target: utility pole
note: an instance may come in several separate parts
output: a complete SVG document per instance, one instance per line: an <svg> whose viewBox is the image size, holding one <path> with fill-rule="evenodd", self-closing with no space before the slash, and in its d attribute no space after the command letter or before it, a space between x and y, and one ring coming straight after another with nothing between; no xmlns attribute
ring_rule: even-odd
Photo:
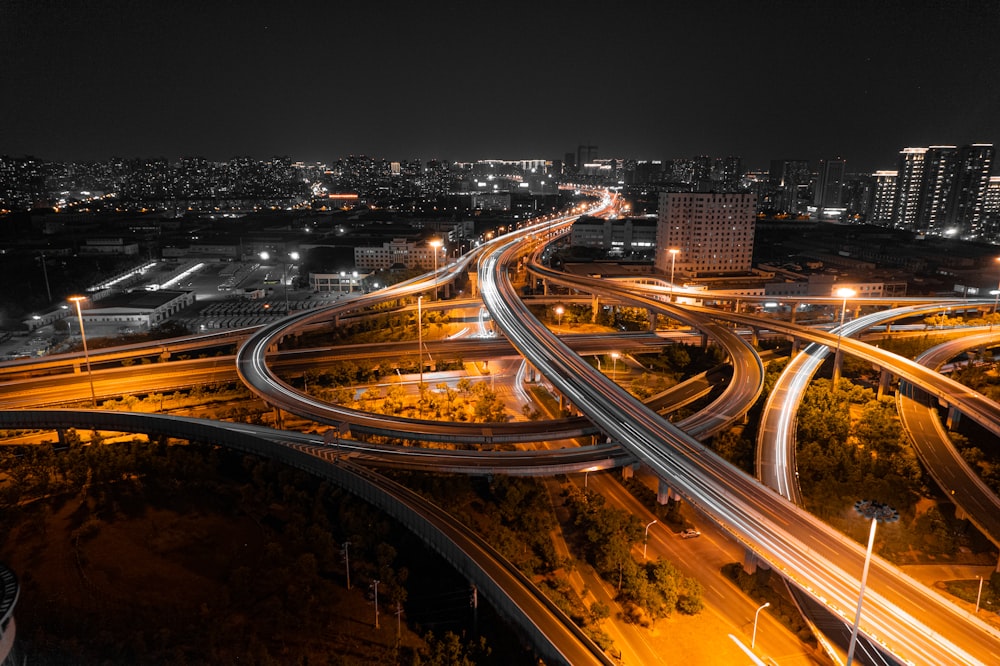
<svg viewBox="0 0 1000 666"><path fill-rule="evenodd" d="M351 542L346 540L343 545L342 552L344 557L346 578L346 586L349 591L351 588L350 576L349 561L349 549Z"/></svg>
<svg viewBox="0 0 1000 666"><path fill-rule="evenodd" d="M378 599L378 586L380 582L377 578L372 583L374 591L374 597L375 619L375 629L379 629Z"/></svg>
<svg viewBox="0 0 1000 666"><path fill-rule="evenodd" d="M398 650L401 641L401 618L402 610L401 603L397 600L397 608L396 612L397 620L397 629L396 646Z"/></svg>

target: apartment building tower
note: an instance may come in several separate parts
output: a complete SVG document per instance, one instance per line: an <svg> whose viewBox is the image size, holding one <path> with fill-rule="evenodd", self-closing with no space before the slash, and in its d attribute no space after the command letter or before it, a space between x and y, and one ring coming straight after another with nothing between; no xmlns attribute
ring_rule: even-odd
<svg viewBox="0 0 1000 666"><path fill-rule="evenodd" d="M671 272L672 256L667 250L674 249L680 250L673 257L673 269L677 275L692 277L714 275L747 273L751 270L756 214L756 195L749 193L695 192L660 193L657 232L657 247L655 266L661 272Z"/></svg>

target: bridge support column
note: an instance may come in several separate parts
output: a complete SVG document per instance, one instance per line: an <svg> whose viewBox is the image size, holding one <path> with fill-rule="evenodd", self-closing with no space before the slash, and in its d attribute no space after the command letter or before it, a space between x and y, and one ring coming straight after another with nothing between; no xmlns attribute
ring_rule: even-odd
<svg viewBox="0 0 1000 666"><path fill-rule="evenodd" d="M657 499L657 503L662 505L666 504L671 500L681 501L681 496L671 490L667 483L662 479L658 479Z"/></svg>
<svg viewBox="0 0 1000 666"><path fill-rule="evenodd" d="M768 570L770 568L766 562L761 559L753 551L746 549L744 555L743 570L749 575L753 575L760 569Z"/></svg>
<svg viewBox="0 0 1000 666"><path fill-rule="evenodd" d="M955 505L955 518L958 520L968 520L968 515L966 511L956 504Z"/></svg>
<svg viewBox="0 0 1000 666"><path fill-rule="evenodd" d="M655 332L657 328L658 318L657 313L650 309L647 310L647 315L649 323L649 332Z"/></svg>
<svg viewBox="0 0 1000 666"><path fill-rule="evenodd" d="M545 296L549 295L549 284L548 280L543 278L542 280L543 294Z"/></svg>
<svg viewBox="0 0 1000 666"><path fill-rule="evenodd" d="M835 353L834 360L834 365L832 379L832 386L835 391L841 377L842 355L842 351L838 348Z"/></svg>
<svg viewBox="0 0 1000 666"><path fill-rule="evenodd" d="M637 467L638 463L630 465L624 465L621 469L622 475L622 479L625 480L633 478Z"/></svg>
<svg viewBox="0 0 1000 666"><path fill-rule="evenodd" d="M792 338L792 345L790 354L793 359L796 356L800 350L800 342L798 338Z"/></svg>
<svg viewBox="0 0 1000 666"><path fill-rule="evenodd" d="M708 349L710 340L707 333L702 332L700 335L700 344L703 349Z"/></svg>
<svg viewBox="0 0 1000 666"><path fill-rule="evenodd" d="M791 305L791 312L790 323L795 324L796 322L797 314L798 310L797 303L793 302Z"/></svg>
<svg viewBox="0 0 1000 666"><path fill-rule="evenodd" d="M759 329L755 327L751 329L751 343L753 347L758 347L759 343Z"/></svg>
<svg viewBox="0 0 1000 666"><path fill-rule="evenodd" d="M961 412L957 410L954 406L949 405L946 423L947 430L953 430L957 427L961 417Z"/></svg>
<svg viewBox="0 0 1000 666"><path fill-rule="evenodd" d="M892 375L890 372L883 368L880 373L878 388L877 393L877 398L879 399L883 398L888 391Z"/></svg>
<svg viewBox="0 0 1000 666"><path fill-rule="evenodd" d="M600 308L600 299L595 293L592 297L592 323L596 323L597 321Z"/></svg>
<svg viewBox="0 0 1000 666"><path fill-rule="evenodd" d="M478 273L476 270L472 270L467 273L469 281L470 287L471 296L474 298L479 295L478 284Z"/></svg>

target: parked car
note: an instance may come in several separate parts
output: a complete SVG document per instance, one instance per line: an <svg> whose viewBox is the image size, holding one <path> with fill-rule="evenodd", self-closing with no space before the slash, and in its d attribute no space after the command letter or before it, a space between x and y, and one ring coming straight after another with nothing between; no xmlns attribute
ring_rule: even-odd
<svg viewBox="0 0 1000 666"><path fill-rule="evenodd" d="M699 537L701 533L697 530L692 528L688 528L681 532L681 537L686 539Z"/></svg>

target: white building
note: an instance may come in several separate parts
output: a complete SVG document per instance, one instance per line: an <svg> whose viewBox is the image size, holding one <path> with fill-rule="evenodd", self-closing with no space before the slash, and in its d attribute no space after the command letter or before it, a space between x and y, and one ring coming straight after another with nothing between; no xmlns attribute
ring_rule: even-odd
<svg viewBox="0 0 1000 666"><path fill-rule="evenodd" d="M435 248L424 242L411 242L404 239L394 239L379 246L364 246L356 247L354 251L355 259L355 265L358 269L375 270L388 269L398 264L410 268L420 268L426 270L434 269L434 253L439 252L438 265L442 265L447 255L445 246Z"/></svg>
<svg viewBox="0 0 1000 666"><path fill-rule="evenodd" d="M371 272L361 272L355 271L341 271L333 273L309 273L309 287L315 292L328 293L349 293L363 290L363 280L371 275Z"/></svg>
<svg viewBox="0 0 1000 666"><path fill-rule="evenodd" d="M145 330L164 322L182 310L194 304L196 294L192 291L162 289L157 291L136 291L113 295L94 303L90 303L91 307L83 306L81 312L86 328L95 325L112 325L125 326L137 330Z"/></svg>
<svg viewBox="0 0 1000 666"><path fill-rule="evenodd" d="M738 274L749 273L751 269L756 216L756 195L748 193L717 193L687 192L683 193L661 193L659 197L659 215L657 229L657 249L654 266L661 272L668 273L673 269L678 276L696 277L723 274ZM669 249L679 250L674 254L669 253Z"/></svg>

